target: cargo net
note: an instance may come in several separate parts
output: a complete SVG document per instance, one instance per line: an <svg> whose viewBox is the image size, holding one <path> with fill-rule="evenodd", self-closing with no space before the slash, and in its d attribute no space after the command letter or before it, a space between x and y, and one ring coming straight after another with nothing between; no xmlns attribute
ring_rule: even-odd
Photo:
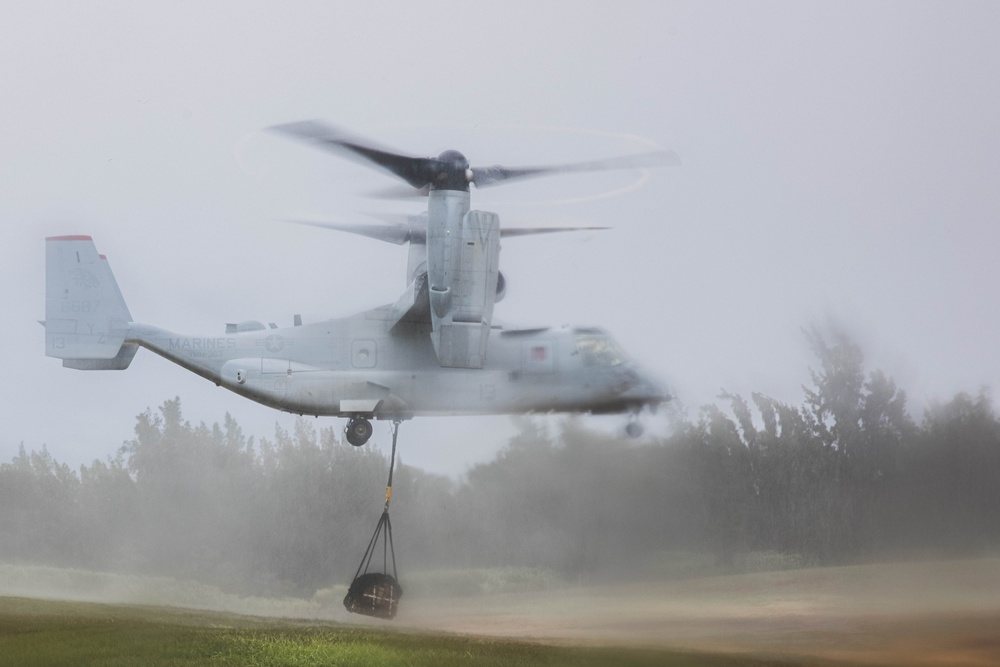
<svg viewBox="0 0 1000 667"><path fill-rule="evenodd" d="M402 589L396 578L396 564L392 543L391 524L387 509L382 515L359 567L344 599L344 606L350 612L387 619L395 618ZM382 572L368 572L374 555L379 549L380 537L382 554ZM392 575L388 570L391 555Z"/></svg>
<svg viewBox="0 0 1000 667"><path fill-rule="evenodd" d="M344 599L344 607L350 612L386 619L392 619L396 616L399 600L402 594L402 589L397 580L396 562L392 538L392 529L389 514L392 486L392 481L399 421L394 421L393 427L392 451L384 510L374 532L352 582ZM380 549L382 553L382 572L369 572L374 556ZM391 557L392 575L388 574Z"/></svg>

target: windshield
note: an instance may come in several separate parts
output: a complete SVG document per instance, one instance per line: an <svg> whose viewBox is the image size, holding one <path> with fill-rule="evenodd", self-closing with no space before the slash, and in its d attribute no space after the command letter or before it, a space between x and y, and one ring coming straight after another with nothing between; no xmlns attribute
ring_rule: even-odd
<svg viewBox="0 0 1000 667"><path fill-rule="evenodd" d="M576 350L583 355L585 365L610 367L620 365L627 360L626 355L612 338L606 335L576 335Z"/></svg>

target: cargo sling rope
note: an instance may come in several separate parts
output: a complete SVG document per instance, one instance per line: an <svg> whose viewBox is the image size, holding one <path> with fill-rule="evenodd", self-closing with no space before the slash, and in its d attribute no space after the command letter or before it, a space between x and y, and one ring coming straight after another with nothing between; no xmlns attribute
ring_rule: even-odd
<svg viewBox="0 0 1000 667"><path fill-rule="evenodd" d="M393 544L391 523L389 515L397 439L400 421L394 419L392 431L392 450L383 512L344 599L344 606L350 612L388 619L395 617L402 590L397 580L396 562ZM382 572L368 572L373 557L376 552L380 536L382 543L383 561ZM388 574L388 563L391 554L392 574Z"/></svg>

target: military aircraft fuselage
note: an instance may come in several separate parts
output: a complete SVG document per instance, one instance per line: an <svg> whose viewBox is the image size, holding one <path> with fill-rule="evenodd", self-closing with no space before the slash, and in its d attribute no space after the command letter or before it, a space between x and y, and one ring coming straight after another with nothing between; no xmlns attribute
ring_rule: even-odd
<svg viewBox="0 0 1000 667"><path fill-rule="evenodd" d="M134 321L105 257L98 253L91 237L85 235L49 236L46 253L46 355L62 359L64 366L82 370L123 370L142 346L242 396L276 409L299 414L349 417L345 431L351 444L361 445L371 436L370 418L401 420L420 415L517 414L535 412L633 412L667 401L670 397L629 360L606 331L595 328L504 329L493 320L494 306L505 294L507 284L498 267L501 237L571 230L575 228L502 229L498 214L471 208L471 189L550 174L638 167L665 163L673 154L662 152L616 159L540 167L512 168L496 165L474 168L460 152L447 150L436 158L420 158L389 151L314 120L272 128L323 149L357 158L427 193L427 210L402 225L320 225L409 246L405 290L395 303L344 318L282 328L251 322L228 326L222 335L183 335ZM629 423L630 434L638 433L635 421Z"/></svg>
<svg viewBox="0 0 1000 667"><path fill-rule="evenodd" d="M607 332L596 328L504 329L495 325L490 333L485 365L481 369L444 368L439 365L426 323L397 323L391 333L386 332L393 319L390 305L353 316L286 328L266 328L260 323L245 323L218 336L187 336L132 322L124 344L142 346L236 393L273 408L304 415L363 416L385 419L403 419L419 415L473 415L555 411L600 413L633 410L665 400L666 395L629 360Z"/></svg>

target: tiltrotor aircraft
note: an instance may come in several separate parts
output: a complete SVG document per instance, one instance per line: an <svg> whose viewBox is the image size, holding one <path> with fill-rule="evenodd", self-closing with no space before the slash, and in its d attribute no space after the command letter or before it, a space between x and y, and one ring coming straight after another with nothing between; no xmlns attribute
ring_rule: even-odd
<svg viewBox="0 0 1000 667"><path fill-rule="evenodd" d="M566 229L501 229L497 214L470 209L470 184L480 189L507 181L555 173L643 167L677 160L670 152L567 165L516 169L494 166L474 169L460 152L448 150L436 158L409 157L350 136L327 125L312 120L271 129L384 169L427 195L427 210L402 224L325 226L409 246L408 285L397 302L341 319L305 324L296 315L294 327L282 328L253 321L227 325L219 335L183 335L133 321L107 261L88 235L56 236L47 239L45 336L47 356L61 358L65 367L84 370L125 370L141 346L235 393L265 405L291 413L347 417L346 438L352 445L363 445L372 434L371 419L400 421L419 415L471 415L546 412L632 413L627 432L636 436L642 431L635 414L670 397L627 356L605 330L594 327L511 329L493 323L494 304L505 296L505 280L497 268L501 237Z"/></svg>

